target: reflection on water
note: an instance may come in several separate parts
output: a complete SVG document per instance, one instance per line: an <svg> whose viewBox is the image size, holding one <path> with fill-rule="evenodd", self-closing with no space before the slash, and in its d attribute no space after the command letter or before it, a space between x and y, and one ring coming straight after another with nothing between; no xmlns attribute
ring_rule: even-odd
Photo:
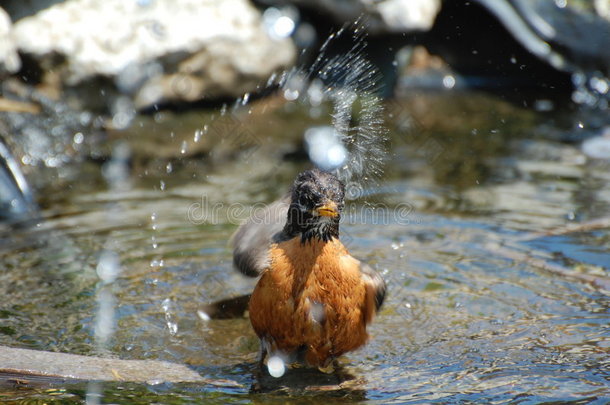
<svg viewBox="0 0 610 405"><path fill-rule="evenodd" d="M602 286L608 285L610 261L608 225L552 235L546 231L610 216L610 191L607 162L589 160L581 153L572 127L561 124L567 117L533 113L479 94L424 96L398 101L388 106L392 153L383 183L357 192L350 204L362 208L375 203L389 210L407 205L406 217L368 215L352 216L342 226L343 239L352 253L382 271L390 287L387 303L371 329L371 344L341 360L352 379L345 383L289 371L305 384L288 383L258 397L247 394L259 344L246 318L204 321L196 312L211 301L248 293L254 284L231 269L231 254L226 243L240 219L255 202L268 202L281 195L304 162L298 162L301 128L326 124L290 103L283 105L272 99L257 103L240 122L264 140L245 162L236 157L216 160L203 152L178 157L184 140L201 130L201 120L169 114L164 125L179 128L158 157L137 157L131 176L132 187L107 187L101 177L87 184L74 184L63 196L51 195L44 198L44 222L31 228L1 230L0 296L11 297L0 306L0 345L95 355L102 345L111 355L128 359L157 359L188 364L206 377L236 381L237 387L104 383L102 401L139 403L217 400L222 403L252 401L284 403L289 395L300 402L350 402L366 400L398 403L579 400L610 398L610 299ZM13 391L7 399L83 401L88 387L79 384L65 386L59 391ZM189 208L202 201L224 207L239 203L246 209L229 220L222 208L200 221L189 220ZM101 317L104 297L114 300L112 320ZM114 334L100 333L106 320ZM140 142L139 128L131 141Z"/></svg>

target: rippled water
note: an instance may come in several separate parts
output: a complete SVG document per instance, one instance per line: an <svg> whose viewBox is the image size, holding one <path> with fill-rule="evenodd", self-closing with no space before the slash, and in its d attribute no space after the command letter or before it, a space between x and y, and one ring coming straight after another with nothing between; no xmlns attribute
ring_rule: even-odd
<svg viewBox="0 0 610 405"><path fill-rule="evenodd" d="M289 103L262 100L240 124L259 137L261 144L246 154L210 156L205 152L183 153L184 143L202 124L200 114L167 115L159 126L175 128L175 136L158 135L172 153L138 158L131 168L131 185L106 186L98 166L89 162L78 168L88 182L73 182L66 190L47 189L41 196L44 217L38 226L2 230L0 245L0 296L7 297L0 306L0 345L131 359L157 359L190 365L204 376L235 381L237 386L103 384L104 403L271 402L381 402L386 403L574 401L600 403L610 400L610 225L610 164L589 160L580 152L578 139L598 129L578 126L578 112L533 113L487 95L469 94L423 95L387 104L391 154L382 183L364 189L348 204L341 234L350 251L382 272L390 287L386 304L370 331L374 339L366 347L341 359L349 380L338 387L339 380L305 370L291 370L284 380L270 381L270 393L249 394L258 342L246 318L202 321L196 311L214 300L249 293L255 283L233 271L227 240L255 202L269 202L283 194L298 171L307 165L299 156L301 129L324 121ZM0 401L79 402L86 398L86 383L44 389L12 389L0 394ZM116 334L103 347L95 342L95 327L102 291L115 303ZM102 252L116 252L122 271L115 282L102 287L96 271ZM134 151L143 137L135 128L130 137ZM576 231L565 231L568 224L592 223Z"/></svg>

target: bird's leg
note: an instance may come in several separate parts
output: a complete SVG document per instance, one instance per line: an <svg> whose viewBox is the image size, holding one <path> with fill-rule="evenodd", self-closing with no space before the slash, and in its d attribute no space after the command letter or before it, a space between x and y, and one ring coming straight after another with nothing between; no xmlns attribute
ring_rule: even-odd
<svg viewBox="0 0 610 405"><path fill-rule="evenodd" d="M259 353L258 366L259 371L260 370L262 370L264 366L264 361L267 354L267 351L266 346L262 340L261 342Z"/></svg>
<svg viewBox="0 0 610 405"><path fill-rule="evenodd" d="M254 379L253 383L251 387L251 392L260 392L264 366L264 361L267 354L266 344L261 340L260 344L259 357L257 364L257 367L254 373Z"/></svg>

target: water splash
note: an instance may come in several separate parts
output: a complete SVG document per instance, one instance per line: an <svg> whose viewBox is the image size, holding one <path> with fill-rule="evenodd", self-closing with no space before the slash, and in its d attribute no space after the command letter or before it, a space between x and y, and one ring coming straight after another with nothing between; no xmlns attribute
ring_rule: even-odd
<svg viewBox="0 0 610 405"><path fill-rule="evenodd" d="M283 359L278 355L271 355L267 362L267 366L269 373L272 377L278 378L283 376L285 372L285 363Z"/></svg>
<svg viewBox="0 0 610 405"><path fill-rule="evenodd" d="M363 184L377 183L383 172L383 167L387 156L386 149L387 130L384 124L383 109L380 95L381 75L375 66L365 57L366 41L365 27L366 23L362 18L330 35L320 49L320 53L308 70L297 69L284 76L281 82L285 99L289 101L297 100L310 105L315 113L318 106L325 101L329 101L333 105L332 124L334 129L327 139L317 139L320 144L327 144L337 138L347 151L347 157L343 160L332 154L320 159L319 148L312 141L308 142L310 156L315 164L326 170L333 170L342 181ZM348 41L353 45L347 51L335 56L330 56L330 46L339 41Z"/></svg>
<svg viewBox="0 0 610 405"><path fill-rule="evenodd" d="M89 382L87 386L87 390L86 397L85 401L86 405L96 405L101 404L102 397L103 387L101 382Z"/></svg>
<svg viewBox="0 0 610 405"><path fill-rule="evenodd" d="M132 154L131 148L127 142L121 141L113 146L112 152L110 160L103 164L102 169L102 174L110 188L112 190L122 191L130 189L132 185L131 176L131 171L129 162Z"/></svg>
<svg viewBox="0 0 610 405"><path fill-rule="evenodd" d="M136 109L131 98L126 96L122 96L117 98L111 107L112 120L112 124L115 129L122 130L126 129L129 127L136 115Z"/></svg>
<svg viewBox="0 0 610 405"><path fill-rule="evenodd" d="M121 270L120 265L120 260L118 254L114 251L105 249L101 254L96 269L97 274L100 279L104 284L108 284L114 282L120 273Z"/></svg>
<svg viewBox="0 0 610 405"><path fill-rule="evenodd" d="M99 352L104 353L112 336L114 335L116 323L115 317L116 299L112 291L107 286L103 286L97 295L98 309L96 316L95 327L95 334L96 344Z"/></svg>
<svg viewBox="0 0 610 405"><path fill-rule="evenodd" d="M170 298L166 298L162 303L162 308L164 312L165 317L166 325L171 336L175 336L178 331L178 325L173 319L173 312L172 310L173 304Z"/></svg>
<svg viewBox="0 0 610 405"><path fill-rule="evenodd" d="M121 273L121 268L120 259L117 253L110 249L104 249L100 255L96 269L96 272L100 280L96 294L97 311L96 311L94 327L94 339L97 352L101 354L105 354L116 329L116 313L117 301L114 293L112 289L112 284ZM86 400L86 404L100 404L103 396L103 387L101 382L93 381L88 383L87 387Z"/></svg>
<svg viewBox="0 0 610 405"><path fill-rule="evenodd" d="M100 284L96 293L97 309L94 328L94 334L97 350L102 353L106 351L108 344L114 333L116 324L115 319L116 299L112 290L112 284L121 273L121 268L120 259L117 253L110 249L104 249L100 255L96 269L96 272L100 280Z"/></svg>
<svg viewBox="0 0 610 405"><path fill-rule="evenodd" d="M333 127L327 126L313 127L306 130L304 137L307 150L310 158L315 165L324 170L333 170L344 165L348 157L348 153L342 141L341 137Z"/></svg>
<svg viewBox="0 0 610 405"><path fill-rule="evenodd" d="M158 228L158 224L157 222L158 216L156 212L153 212L150 216L150 227L152 231L151 242L151 246L153 250L158 249L159 245L156 235ZM164 267L164 260L157 258L153 258L150 263L150 267Z"/></svg>
<svg viewBox="0 0 610 405"><path fill-rule="evenodd" d="M267 82L267 87L277 87L287 102L301 103L308 106L312 117L318 117L324 113L322 104L329 103L332 107L331 117L333 130L316 131L314 127L305 136L311 161L321 169L334 172L344 183L357 184L360 189L379 184L387 156L386 144L387 138L381 94L382 75L374 65L366 58L366 19L360 18L329 36L320 48L318 55L309 68L299 68L272 75ZM246 93L230 106L224 103L219 111L219 116L211 119L221 119L228 114L235 114L248 105L252 96ZM331 49L337 44L351 44L346 51L336 54ZM206 124L203 129L194 132L194 142L198 142L208 129ZM187 143L183 142L180 153L186 155ZM268 9L270 17L277 17L276 9Z"/></svg>

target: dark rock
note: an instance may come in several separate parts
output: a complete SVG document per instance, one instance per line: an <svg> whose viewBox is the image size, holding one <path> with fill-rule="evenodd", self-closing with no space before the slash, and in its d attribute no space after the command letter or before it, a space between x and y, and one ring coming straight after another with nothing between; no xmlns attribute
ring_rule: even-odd
<svg viewBox="0 0 610 405"><path fill-rule="evenodd" d="M610 22L596 14L594 10L589 11L571 6L567 2L539 0L474 0L492 13L521 44L533 54L542 59L559 70L567 71L586 70L599 70L610 75Z"/></svg>

